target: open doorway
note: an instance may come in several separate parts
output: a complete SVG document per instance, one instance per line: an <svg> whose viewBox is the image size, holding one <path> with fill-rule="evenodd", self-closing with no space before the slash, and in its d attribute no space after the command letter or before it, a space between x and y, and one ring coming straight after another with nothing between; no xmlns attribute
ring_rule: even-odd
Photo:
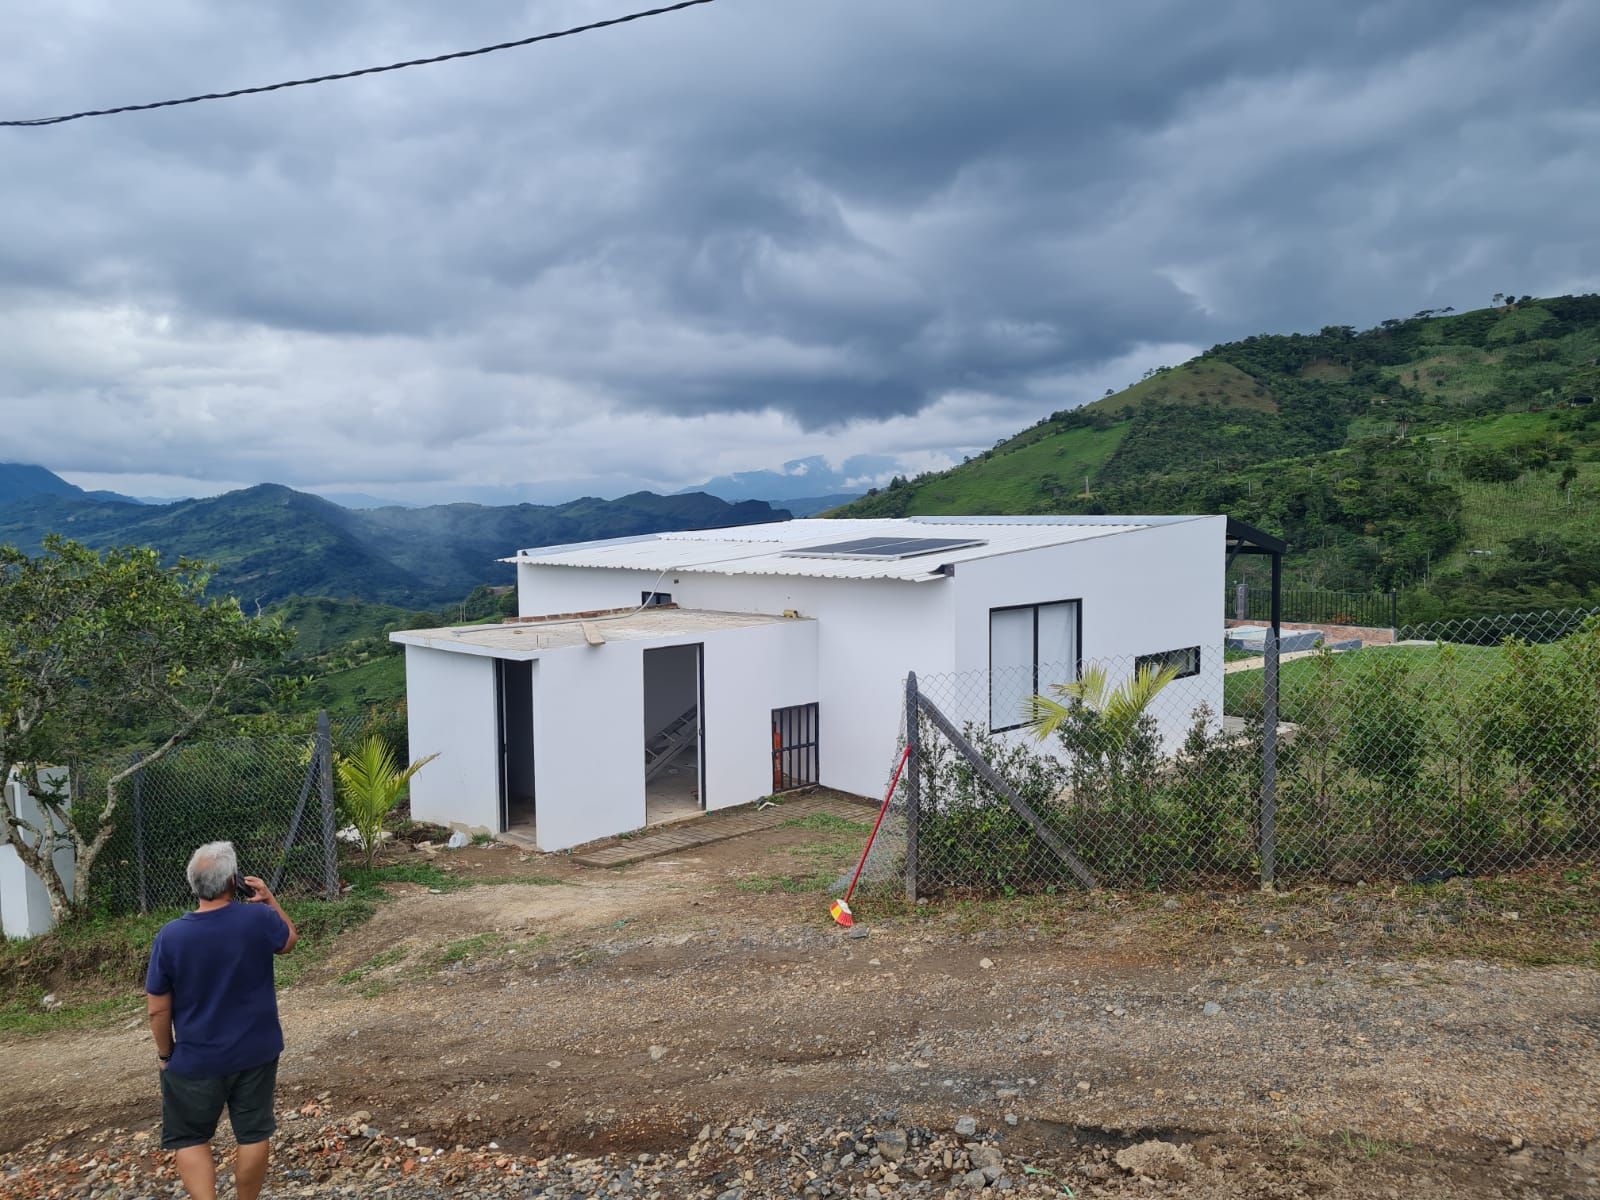
<svg viewBox="0 0 1600 1200"><path fill-rule="evenodd" d="M496 659L495 663L500 759L500 819L502 832L525 832L532 838L536 822L533 719L533 662Z"/></svg>
<svg viewBox="0 0 1600 1200"><path fill-rule="evenodd" d="M643 655L644 711L643 725L647 824L653 824L696 815L704 809L703 785L702 688L703 646L696 644L645 650Z"/></svg>

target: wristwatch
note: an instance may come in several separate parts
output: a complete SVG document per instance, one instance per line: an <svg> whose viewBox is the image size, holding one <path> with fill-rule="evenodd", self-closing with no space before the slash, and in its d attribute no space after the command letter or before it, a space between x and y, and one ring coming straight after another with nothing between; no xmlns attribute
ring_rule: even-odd
<svg viewBox="0 0 1600 1200"><path fill-rule="evenodd" d="M172 1057L172 1053L164 1054L158 1054L158 1060L162 1062L169 1062Z"/></svg>

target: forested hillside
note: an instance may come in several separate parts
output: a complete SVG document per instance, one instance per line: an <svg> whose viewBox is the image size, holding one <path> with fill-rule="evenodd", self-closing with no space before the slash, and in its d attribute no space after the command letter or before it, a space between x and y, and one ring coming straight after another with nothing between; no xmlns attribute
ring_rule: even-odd
<svg viewBox="0 0 1600 1200"><path fill-rule="evenodd" d="M1399 588L1413 618L1600 601L1600 347L1600 295L1513 299L1473 313L1426 312L1361 331L1340 325L1309 334L1255 336L1223 345L1082 408L1057 413L949 471L900 480L838 511L835 516L970 512L1225 512L1284 535L1291 543L1290 575L1301 584L1338 589Z"/></svg>
<svg viewBox="0 0 1600 1200"><path fill-rule="evenodd" d="M500 507L463 504L354 511L288 487L265 484L205 499L154 505L96 499L63 483L65 489L38 490L0 500L0 540L33 552L47 533L59 533L97 548L133 544L154 546L170 557L185 555L215 564L214 587L250 603L270 604L291 596L353 597L415 610L458 600L481 584L512 582L511 570L497 561L523 547L687 528L734 525L781 519L788 514L759 501L732 504L704 494L663 496L642 492L612 500L586 498L555 506L524 504ZM0 485L14 471L20 488L39 479L9 467L0 471ZM61 482L37 467L25 469Z"/></svg>

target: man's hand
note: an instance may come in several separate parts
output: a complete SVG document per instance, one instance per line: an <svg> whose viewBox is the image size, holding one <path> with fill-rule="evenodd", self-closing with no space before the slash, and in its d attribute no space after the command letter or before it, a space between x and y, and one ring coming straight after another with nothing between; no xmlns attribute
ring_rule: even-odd
<svg viewBox="0 0 1600 1200"><path fill-rule="evenodd" d="M253 894L248 903L265 903L272 907L283 920L288 930L288 937L284 944L276 953L283 954L291 951L298 938L298 932L293 921L282 907L264 880L255 876L245 875L244 880L253 890Z"/></svg>
<svg viewBox="0 0 1600 1200"><path fill-rule="evenodd" d="M275 897L266 882L258 876L244 875L244 881L252 890L252 894L246 902L253 903L267 903L276 907Z"/></svg>
<svg viewBox="0 0 1600 1200"><path fill-rule="evenodd" d="M168 993L147 993L147 1017L157 1052L160 1070L165 1070L168 1064L163 1058L170 1058L174 1051L174 1036L172 1018L172 995Z"/></svg>

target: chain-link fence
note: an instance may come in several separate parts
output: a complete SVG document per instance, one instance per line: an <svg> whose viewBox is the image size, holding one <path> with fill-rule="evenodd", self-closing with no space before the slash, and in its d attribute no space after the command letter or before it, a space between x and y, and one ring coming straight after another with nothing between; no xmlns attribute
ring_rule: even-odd
<svg viewBox="0 0 1600 1200"><path fill-rule="evenodd" d="M93 868L89 883L91 906L103 911L128 912L187 905L192 899L184 872L195 847L217 839L234 842L242 872L258 875L286 894L336 896L339 890L333 762L336 755L368 732L386 733L364 717L330 720L325 712L312 721L292 722L269 733L208 739L179 745L159 760L137 767L118 784L112 833ZM81 764L72 771L74 820L92 835L107 804L106 782L138 760L133 756Z"/></svg>
<svg viewBox="0 0 1600 1200"><path fill-rule="evenodd" d="M1476 874L1600 852L1600 613L1568 611L1412 628L1400 643L1278 654L1270 640L1262 654L1157 662L1117 659L1018 672L974 672L909 679L902 741L909 744L909 760L863 877L867 885L903 887L913 895L1046 891L1075 886L1189 886L1318 878L1336 881ZM1163 664L1177 672L1156 687L1150 677Z"/></svg>

